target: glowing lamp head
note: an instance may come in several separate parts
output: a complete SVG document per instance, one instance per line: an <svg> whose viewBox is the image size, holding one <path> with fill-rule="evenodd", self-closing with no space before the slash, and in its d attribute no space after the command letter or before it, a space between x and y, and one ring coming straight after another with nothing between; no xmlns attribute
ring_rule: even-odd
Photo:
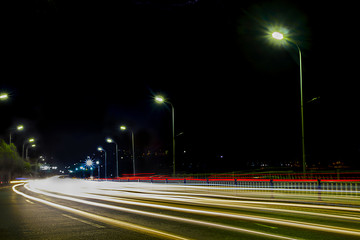
<svg viewBox="0 0 360 240"><path fill-rule="evenodd" d="M24 129L24 126L23 125L19 125L18 127L17 125L17 130L19 130L20 131Z"/></svg>
<svg viewBox="0 0 360 240"><path fill-rule="evenodd" d="M126 126L122 125L121 127L120 125L120 130L124 131L125 129L126 131Z"/></svg>
<svg viewBox="0 0 360 240"><path fill-rule="evenodd" d="M98 147L97 149L98 151L102 151L105 150L101 147Z"/></svg>
<svg viewBox="0 0 360 240"><path fill-rule="evenodd" d="M29 142L34 142L36 140L33 138L28 139Z"/></svg>
<svg viewBox="0 0 360 240"><path fill-rule="evenodd" d="M273 38L277 40L282 40L284 37L282 33L278 32L273 32L272 35Z"/></svg>
<svg viewBox="0 0 360 240"><path fill-rule="evenodd" d="M0 100L4 100L8 99L8 94L6 93L0 93Z"/></svg>
<svg viewBox="0 0 360 240"><path fill-rule="evenodd" d="M155 96L154 100L155 98L155 102L159 103L160 104L164 102L165 101L164 97L160 96Z"/></svg>
<svg viewBox="0 0 360 240"><path fill-rule="evenodd" d="M111 143L114 141L110 138L108 138L107 137L106 142Z"/></svg>

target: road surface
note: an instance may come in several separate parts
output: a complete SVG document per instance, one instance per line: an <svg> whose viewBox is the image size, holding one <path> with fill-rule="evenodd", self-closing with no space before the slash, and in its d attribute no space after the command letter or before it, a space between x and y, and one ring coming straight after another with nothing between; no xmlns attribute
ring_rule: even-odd
<svg viewBox="0 0 360 240"><path fill-rule="evenodd" d="M1 216L0 221L0 239L167 239L327 239L360 239L360 196L335 196L321 199L315 198L309 200L308 196L257 191L239 192L213 191L208 187L165 184L137 183L101 182L71 179L62 179L58 177L15 184L11 187L0 189Z"/></svg>

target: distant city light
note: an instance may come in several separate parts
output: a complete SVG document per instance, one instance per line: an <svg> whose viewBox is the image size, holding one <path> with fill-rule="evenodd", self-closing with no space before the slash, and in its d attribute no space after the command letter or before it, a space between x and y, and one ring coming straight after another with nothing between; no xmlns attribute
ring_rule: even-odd
<svg viewBox="0 0 360 240"><path fill-rule="evenodd" d="M91 167L93 165L93 161L91 159L87 159L89 160L86 160L86 166Z"/></svg>
<svg viewBox="0 0 360 240"><path fill-rule="evenodd" d="M41 165L43 166L40 166L40 170L42 170L46 171L51 169L50 166L45 165Z"/></svg>

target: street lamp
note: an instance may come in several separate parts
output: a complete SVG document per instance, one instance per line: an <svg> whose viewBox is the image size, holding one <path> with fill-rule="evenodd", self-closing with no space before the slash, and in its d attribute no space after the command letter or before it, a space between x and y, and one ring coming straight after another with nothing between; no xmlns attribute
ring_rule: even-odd
<svg viewBox="0 0 360 240"><path fill-rule="evenodd" d="M100 179L100 161L96 161L96 165L98 166L98 179Z"/></svg>
<svg viewBox="0 0 360 240"><path fill-rule="evenodd" d="M90 177L93 178L93 160L88 157L85 162L85 164L91 171Z"/></svg>
<svg viewBox="0 0 360 240"><path fill-rule="evenodd" d="M173 176L175 177L176 172L175 163L175 134L174 117L174 108L173 104L164 98L163 96L158 95L154 97L155 102L160 104L167 103L171 105L172 111L172 133L173 151Z"/></svg>
<svg viewBox="0 0 360 240"><path fill-rule="evenodd" d="M301 111L301 120L302 142L302 155L303 169L303 173L307 172L306 171L306 164L305 151L304 132L304 118L303 101L302 74L302 55L301 50L299 46L295 41L290 41L295 44L298 50L299 56L300 77L300 91ZM282 41L286 40L283 34L279 32L273 32L271 37L277 40Z"/></svg>
<svg viewBox="0 0 360 240"><path fill-rule="evenodd" d="M278 40L282 40L283 38L283 34L279 32L273 32L272 35L273 38Z"/></svg>
<svg viewBox="0 0 360 240"><path fill-rule="evenodd" d="M113 139L109 138L108 138L105 140L109 143L113 143L115 144L116 152L116 156L115 154L116 158L116 177L119 177L118 172L119 172L118 169L118 145Z"/></svg>
<svg viewBox="0 0 360 240"><path fill-rule="evenodd" d="M132 153L133 157L132 155L133 161L133 174L135 177L136 172L135 167L135 158L134 143L134 134L132 130L128 130L131 131L132 147ZM127 127L123 125L121 127L120 125L120 130L124 131L127 130Z"/></svg>
<svg viewBox="0 0 360 240"><path fill-rule="evenodd" d="M24 159L25 144L34 142L36 140L34 138L30 138L28 139L23 142L22 149L22 159Z"/></svg>
<svg viewBox="0 0 360 240"><path fill-rule="evenodd" d="M24 127L23 125L18 125L16 128L16 130L21 131L25 128ZM9 145L11 145L12 141L12 133L10 129L9 138ZM14 130L13 128L12 130Z"/></svg>
<svg viewBox="0 0 360 240"><path fill-rule="evenodd" d="M98 149L97 150L101 152L102 150L105 154L105 179L107 179L107 153L102 147L98 147Z"/></svg>
<svg viewBox="0 0 360 240"><path fill-rule="evenodd" d="M26 148L25 160L26 159L28 159L28 150L29 146L33 147L32 148L36 147L36 144L31 144L30 146L29 144Z"/></svg>
<svg viewBox="0 0 360 240"><path fill-rule="evenodd" d="M4 101L8 99L8 97L9 97L7 93L0 93L0 101Z"/></svg>

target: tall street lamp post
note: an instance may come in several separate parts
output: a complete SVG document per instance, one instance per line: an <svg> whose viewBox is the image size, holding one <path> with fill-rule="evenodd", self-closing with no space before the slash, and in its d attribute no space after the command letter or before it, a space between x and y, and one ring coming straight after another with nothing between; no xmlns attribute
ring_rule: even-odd
<svg viewBox="0 0 360 240"><path fill-rule="evenodd" d="M166 103L170 104L170 105L172 109L172 140L173 150L172 148L173 156L173 176L175 177L176 172L175 161L175 133L174 116L174 107L172 103L167 100L165 100L165 98L161 96L155 96L154 100L156 101L154 102L161 104Z"/></svg>
<svg viewBox="0 0 360 240"><path fill-rule="evenodd" d="M303 99L303 89L302 84L303 86L302 79L302 55L301 50L299 46L296 42L292 41L290 41L296 45L299 54L300 80L300 92L301 112L301 135L302 151L303 173L307 172L306 171L306 163L305 150L304 131L304 118ZM286 40L286 39L282 33L278 32L273 32L272 35L273 38L277 40L282 41Z"/></svg>
<svg viewBox="0 0 360 240"><path fill-rule="evenodd" d="M130 130L131 132L132 146L132 150L133 166L133 174L135 177L136 172L135 167L135 158L134 143L134 134L132 130ZM127 130L127 127L123 125L121 127L120 125L120 130L124 131Z"/></svg>
<svg viewBox="0 0 360 240"><path fill-rule="evenodd" d="M105 180L107 180L107 153L102 147L98 147L98 149L97 150L101 152L103 151L105 154Z"/></svg>
<svg viewBox="0 0 360 240"><path fill-rule="evenodd" d="M118 178L119 176L118 171L119 173L118 164L118 145L113 139L109 138L108 138L105 140L109 143L114 143L115 145L116 151L115 155L116 159L116 177Z"/></svg>
<svg viewBox="0 0 360 240"><path fill-rule="evenodd" d="M36 147L36 144L31 144L31 145L27 145L26 150L25 159L28 159L28 150L29 146L33 147L32 148Z"/></svg>
<svg viewBox="0 0 360 240"><path fill-rule="evenodd" d="M96 163L98 167L98 179L100 179L100 161L96 161Z"/></svg>

